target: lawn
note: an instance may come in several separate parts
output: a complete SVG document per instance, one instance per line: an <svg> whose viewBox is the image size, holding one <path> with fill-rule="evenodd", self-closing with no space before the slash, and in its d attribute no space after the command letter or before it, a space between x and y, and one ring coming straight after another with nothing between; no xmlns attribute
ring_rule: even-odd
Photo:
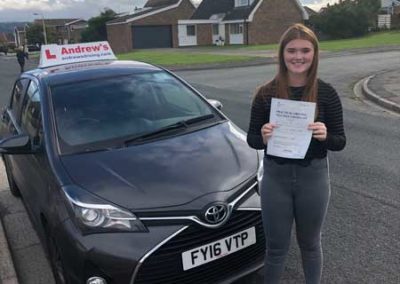
<svg viewBox="0 0 400 284"><path fill-rule="evenodd" d="M400 45L400 31L391 31L389 32L382 32L372 33L366 36L358 38L345 39L339 40L329 40L320 42L320 49L326 51L337 51L349 49L364 48L383 46ZM242 47L244 51L245 50L277 50L278 46L277 44L271 44L269 45L258 45Z"/></svg>
<svg viewBox="0 0 400 284"><path fill-rule="evenodd" d="M322 50L332 51L336 51L348 49L360 48L364 48L384 46L391 46L396 45L400 46L400 31L392 31L388 32L371 33L370 35L364 37L342 40L322 41L320 45Z"/></svg>
<svg viewBox="0 0 400 284"><path fill-rule="evenodd" d="M230 62L236 62L252 60L258 57L250 56L245 56L248 51L277 50L278 44L270 44L268 45L238 46L232 46L218 47L214 46L174 49L166 49L165 51L155 50L139 50L132 52L117 55L118 59L125 60L136 60L158 65L167 66L190 65L214 63L214 64ZM376 47L387 46L400 46L400 31L389 31L383 32L372 33L364 37L348 39L323 41L320 42L320 49L324 51L339 51L351 49ZM230 51L236 54L236 55L229 55ZM224 51L225 54L215 54L220 52ZM243 55L237 55L243 50Z"/></svg>
<svg viewBox="0 0 400 284"><path fill-rule="evenodd" d="M177 65L190 65L199 64L216 63L235 62L246 61L254 59L255 57L244 56L228 55L221 55L213 54L182 51L178 52L168 51L162 52L160 51L142 50L117 55L118 59L123 60L136 60L158 65L168 66Z"/></svg>

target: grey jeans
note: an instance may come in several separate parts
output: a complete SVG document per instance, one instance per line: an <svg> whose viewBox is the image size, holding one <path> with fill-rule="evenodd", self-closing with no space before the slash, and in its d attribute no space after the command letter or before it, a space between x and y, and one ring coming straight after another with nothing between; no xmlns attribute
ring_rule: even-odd
<svg viewBox="0 0 400 284"><path fill-rule="evenodd" d="M279 164L270 159L264 158L264 174L261 186L262 218L266 237L265 279L264 284L278 283L284 267L285 258L289 248L293 221L295 222L297 239L301 251L304 274L307 284L315 284L320 283L322 267L321 230L325 217L330 196L329 171L327 158L321 159L315 159L307 166L295 164Z"/></svg>

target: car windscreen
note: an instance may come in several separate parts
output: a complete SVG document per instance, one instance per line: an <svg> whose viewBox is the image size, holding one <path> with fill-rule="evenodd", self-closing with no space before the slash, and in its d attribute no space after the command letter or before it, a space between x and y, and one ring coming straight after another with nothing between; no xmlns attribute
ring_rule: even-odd
<svg viewBox="0 0 400 284"><path fill-rule="evenodd" d="M52 86L51 91L52 102L61 154L88 151L102 150L102 147L116 147L127 141L134 141L138 139L155 136L181 126L188 127L188 122L193 123L197 127L211 123L221 119L217 112L211 107L198 95L170 74L164 71L153 72L98 79Z"/></svg>

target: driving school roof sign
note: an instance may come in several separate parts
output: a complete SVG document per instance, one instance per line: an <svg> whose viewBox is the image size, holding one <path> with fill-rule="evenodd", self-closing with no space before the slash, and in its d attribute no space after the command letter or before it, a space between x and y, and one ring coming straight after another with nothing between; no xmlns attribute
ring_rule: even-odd
<svg viewBox="0 0 400 284"><path fill-rule="evenodd" d="M117 59L107 41L97 42L75 44L59 45L51 44L53 45L42 45L41 50L39 68L47 67L66 64L73 63L92 61L103 60L113 60Z"/></svg>

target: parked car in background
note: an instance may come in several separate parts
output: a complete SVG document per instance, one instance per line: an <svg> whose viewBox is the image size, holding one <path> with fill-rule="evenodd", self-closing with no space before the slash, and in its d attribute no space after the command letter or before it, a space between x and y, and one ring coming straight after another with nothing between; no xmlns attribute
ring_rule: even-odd
<svg viewBox="0 0 400 284"><path fill-rule="evenodd" d="M26 47L28 51L29 52L40 51L40 45L27 45L27 47Z"/></svg>
<svg viewBox="0 0 400 284"><path fill-rule="evenodd" d="M258 153L247 146L245 134L217 108L218 102L208 100L192 87L169 71L145 63L110 59L109 44L87 43L65 46L43 46L41 57L41 67L23 74L16 80L8 106L2 115L0 131L0 147L11 191L16 197L21 195L40 238L47 250L57 283L120 284L230 283L263 267L265 244L262 226L258 188L262 167ZM74 63L73 59L86 60Z"/></svg>
<svg viewBox="0 0 400 284"><path fill-rule="evenodd" d="M0 53L4 53L6 56L9 50L8 46L4 45L0 45Z"/></svg>

